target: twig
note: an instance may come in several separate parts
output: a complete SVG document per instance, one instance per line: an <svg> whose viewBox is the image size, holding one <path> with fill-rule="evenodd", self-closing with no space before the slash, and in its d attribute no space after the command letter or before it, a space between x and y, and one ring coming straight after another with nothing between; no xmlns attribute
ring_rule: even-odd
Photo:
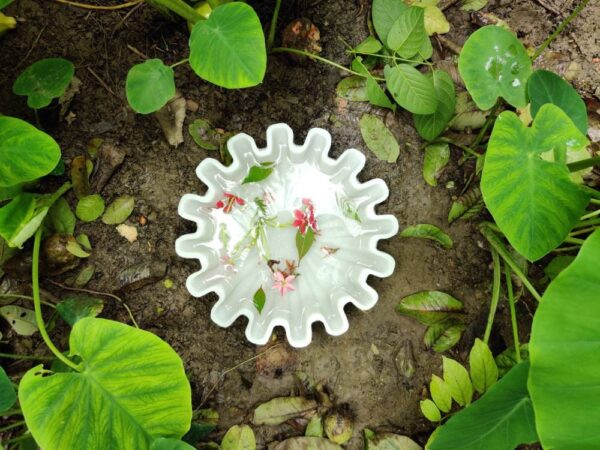
<svg viewBox="0 0 600 450"><path fill-rule="evenodd" d="M17 360L31 360L50 361L55 359L55 358L51 356L33 355L20 355L5 353L0 353L0 358L12 359Z"/></svg>
<svg viewBox="0 0 600 450"><path fill-rule="evenodd" d="M144 59L150 59L149 56L148 56L136 48L129 44L127 44L127 48L134 53Z"/></svg>
<svg viewBox="0 0 600 450"><path fill-rule="evenodd" d="M102 86L103 87L112 95L116 97L115 93L112 90L100 77L92 68L88 66L87 69Z"/></svg>
<svg viewBox="0 0 600 450"><path fill-rule="evenodd" d="M122 9L140 4L145 0L135 0L127 2L122 4L110 6L105 6L93 5L66 0L54 0L55 2L72 6L84 9L95 10L99 10L110 11Z"/></svg>
<svg viewBox="0 0 600 450"><path fill-rule="evenodd" d="M144 5L144 2L142 1L134 7L129 11L127 13L119 22L113 29L111 35L112 35L126 22L129 17L143 5Z"/></svg>

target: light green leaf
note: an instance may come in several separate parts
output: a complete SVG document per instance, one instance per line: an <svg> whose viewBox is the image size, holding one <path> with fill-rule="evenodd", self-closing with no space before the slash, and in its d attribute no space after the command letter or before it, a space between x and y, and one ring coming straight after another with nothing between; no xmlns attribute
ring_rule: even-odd
<svg viewBox="0 0 600 450"><path fill-rule="evenodd" d="M254 86L262 82L266 68L266 52L265 41L261 23L257 15L250 5L240 2L235 2L221 5L214 9L207 20L198 21L193 27L189 42L190 52L190 64L197 75L206 80L219 86L231 89L243 88Z"/></svg>
<svg viewBox="0 0 600 450"><path fill-rule="evenodd" d="M420 408L422 413L429 421L434 422L441 422L441 414L435 403L431 399L420 400Z"/></svg>
<svg viewBox="0 0 600 450"><path fill-rule="evenodd" d="M451 392L449 387L443 379L434 374L432 377L429 388L432 399L440 410L445 413L449 412L452 406L452 399Z"/></svg>
<svg viewBox="0 0 600 450"><path fill-rule="evenodd" d="M36 231L46 216L49 208L48 207L36 208L36 198L34 194L24 193L14 198L7 204L0 208L0 234L6 241L10 247L17 247L21 248L25 241L31 237Z"/></svg>
<svg viewBox="0 0 600 450"><path fill-rule="evenodd" d="M424 26L424 9L416 6L411 6L400 13L400 14L392 26L387 37L387 43L389 48L394 51L402 58L410 58L416 55L422 47L424 41L429 39Z"/></svg>
<svg viewBox="0 0 600 450"><path fill-rule="evenodd" d="M388 96L363 63L362 57L358 56L352 64L356 64L358 72L366 74L366 92L368 101L373 105L390 109L395 112L397 106L393 103L392 103Z"/></svg>
<svg viewBox="0 0 600 450"><path fill-rule="evenodd" d="M132 214L135 204L135 198L129 195L122 195L113 201L106 209L106 210L102 216L102 222L111 225L116 225L125 221Z"/></svg>
<svg viewBox="0 0 600 450"><path fill-rule="evenodd" d="M412 66L405 64L400 64L393 67L385 66L384 73L388 89L397 103L404 108L413 113L418 114L433 114L437 109L438 102L435 90L432 81Z"/></svg>
<svg viewBox="0 0 600 450"><path fill-rule="evenodd" d="M295 241L296 242L296 246L298 253L298 261L300 261L308 252L312 246L315 239L315 235L313 229L309 227L306 231L304 235L298 230Z"/></svg>
<svg viewBox="0 0 600 450"><path fill-rule="evenodd" d="M15 390L10 379L3 368L0 365L0 413L3 413L7 411L12 408L15 403L17 398Z"/></svg>
<svg viewBox="0 0 600 450"><path fill-rule="evenodd" d="M5 116L0 116L0 187L11 187L35 180L49 174L57 164L61 156L60 148L53 138L24 121L16 118Z"/></svg>
<svg viewBox="0 0 600 450"><path fill-rule="evenodd" d="M15 81L13 85L13 93L17 95L28 96L28 107L35 109L39 109L48 106L54 98L58 98L65 92L73 77L74 73L74 65L70 61L60 58L48 58L37 61L24 70Z"/></svg>
<svg viewBox="0 0 600 450"><path fill-rule="evenodd" d="M273 168L271 163L263 163L263 164L251 167L248 174L241 183L243 184L262 181L267 178L272 172Z"/></svg>
<svg viewBox="0 0 600 450"><path fill-rule="evenodd" d="M444 34L449 32L450 28L450 24L442 11L439 7L431 5L427 5L423 7L425 8L424 22L425 30L429 36L436 34Z"/></svg>
<svg viewBox="0 0 600 450"><path fill-rule="evenodd" d="M344 450L341 446L333 443L329 439L317 437L295 437L284 440L273 447L273 450Z"/></svg>
<svg viewBox="0 0 600 450"><path fill-rule="evenodd" d="M126 80L126 94L128 102L134 111L141 114L148 114L157 111L167 104L175 95L176 91L173 68L165 65L160 59L149 59L144 62L133 66L128 72Z"/></svg>
<svg viewBox="0 0 600 450"><path fill-rule="evenodd" d="M76 214L79 219L85 222L91 222L97 219L103 214L105 207L104 201L101 196L97 194L92 194L94 195L89 195L80 199L76 207Z"/></svg>
<svg viewBox="0 0 600 450"><path fill-rule="evenodd" d="M488 2L488 0L463 0L461 4L461 8L460 9L464 11L478 11L484 7L485 7Z"/></svg>
<svg viewBox="0 0 600 450"><path fill-rule="evenodd" d="M317 406L316 401L300 397L278 397L260 405L255 409L252 421L253 425L278 425L285 422L290 419L303 416L316 410Z"/></svg>
<svg viewBox="0 0 600 450"><path fill-rule="evenodd" d="M438 144L433 144L429 145L425 148L425 152L423 166L423 177L430 186L437 186L437 177L442 169L448 164L450 157L450 153L449 144L445 143Z"/></svg>
<svg viewBox="0 0 600 450"><path fill-rule="evenodd" d="M50 209L48 215L53 227L54 231L61 234L73 234L75 229L76 219L67 201L61 196Z"/></svg>
<svg viewBox="0 0 600 450"><path fill-rule="evenodd" d="M450 319L440 323L430 326L427 330L424 336L424 341L427 348L431 348L436 352L441 353L448 350L458 343L462 336L462 334L466 328L465 324L454 319Z"/></svg>
<svg viewBox="0 0 600 450"><path fill-rule="evenodd" d="M353 75L342 79L338 84L336 88L336 92L339 97L352 101L368 101L368 98L366 84L366 78Z"/></svg>
<svg viewBox="0 0 600 450"><path fill-rule="evenodd" d="M87 252L83 250L79 243L74 237L70 236L69 235L69 239L67 241L66 246L66 250L70 253L78 257L79 258L85 258L90 256L90 253Z"/></svg>
<svg viewBox="0 0 600 450"><path fill-rule="evenodd" d="M436 325L448 319L458 317L462 312L464 307L462 302L443 292L437 291L422 291L403 298L396 307L396 312L403 315L414 318L424 325Z"/></svg>
<svg viewBox="0 0 600 450"><path fill-rule="evenodd" d="M389 433L379 433L375 434L370 430L366 429L364 430L365 440L365 450L422 450L421 446L408 437L406 436Z"/></svg>
<svg viewBox="0 0 600 450"><path fill-rule="evenodd" d="M459 411L451 417L447 423L440 427L428 445L428 450L439 450L458 449L462 450L499 449L511 450L522 444L531 444L537 441L536 428L533 410L526 386L528 367L528 363L521 363L513 369L484 395L470 406ZM556 409L552 412L556 415Z"/></svg>
<svg viewBox="0 0 600 450"><path fill-rule="evenodd" d="M185 442L177 439L169 438L158 438L152 442L152 445L150 446L150 450L195 450L195 448Z"/></svg>
<svg viewBox="0 0 600 450"><path fill-rule="evenodd" d="M427 224L418 224L416 225L410 226L401 231L400 236L405 237L419 238L432 240L437 242L445 248L450 249L453 245L453 241L448 235L435 225Z"/></svg>
<svg viewBox="0 0 600 450"><path fill-rule="evenodd" d="M450 390L453 399L461 406L469 405L471 402L473 394L473 387L466 368L453 359L442 356L443 362L443 378Z"/></svg>
<svg viewBox="0 0 600 450"><path fill-rule="evenodd" d="M498 26L490 25L479 29L470 36L464 46L459 58L458 68L468 90L477 106L483 110L489 109L495 104L498 97L502 97L511 105L517 107L525 107L527 103L526 94L526 85L531 72L531 60L522 43L510 32Z"/></svg>
<svg viewBox="0 0 600 450"><path fill-rule="evenodd" d="M379 37L383 43L386 43L388 35L394 23L403 11L409 8L402 0L373 0L372 9L372 18L374 27Z"/></svg>
<svg viewBox="0 0 600 450"><path fill-rule="evenodd" d="M575 89L570 84L557 74L549 71L540 69L535 71L529 78L527 85L527 92L531 105L531 114L534 119L543 104L550 103L556 105L566 113L581 132L586 136L588 128L588 121L586 105Z"/></svg>
<svg viewBox="0 0 600 450"><path fill-rule="evenodd" d="M79 233L81 234L77 235L76 240L84 249L89 250L87 251L92 250L92 246L88 236L83 233Z"/></svg>
<svg viewBox="0 0 600 450"><path fill-rule="evenodd" d="M419 134L426 140L433 140L444 131L454 114L456 103L456 97L454 83L451 77L447 72L440 70L435 70L426 75L432 82L437 100L437 107L434 113L425 115L417 114L413 115L415 126Z"/></svg>
<svg viewBox="0 0 600 450"><path fill-rule="evenodd" d="M473 386L480 394L482 394L489 390L492 385L495 384L498 379L498 369L493 356L488 346L483 341L478 338L476 338L473 346L470 352L469 358L470 374Z"/></svg>
<svg viewBox="0 0 600 450"><path fill-rule="evenodd" d="M353 51L357 53L364 53L373 54L377 53L382 49L382 45L380 41L373 36L369 36L355 47Z"/></svg>
<svg viewBox="0 0 600 450"><path fill-rule="evenodd" d="M22 379L19 388L19 399L27 426L40 446L46 450L79 449L142 449L150 447L152 441L160 437L180 438L188 429L192 418L191 391L181 360L169 345L151 333L116 322L95 318L84 318L75 323L70 336L70 355L81 357L81 372L74 371L50 374L40 365L29 370Z"/></svg>
<svg viewBox="0 0 600 450"><path fill-rule="evenodd" d="M222 450L254 450L256 447L254 432L249 426L245 425L240 426L236 425L229 429L223 438L220 448Z"/></svg>
<svg viewBox="0 0 600 450"><path fill-rule="evenodd" d="M528 385L535 412L537 430L543 447L559 450L588 450L596 446L600 438L600 411L593 406L600 390L600 361L597 356L600 352L600 333L597 325L600 309L600 229L596 231L587 238L575 260L557 276L547 289L534 316L529 347L531 364Z"/></svg>
<svg viewBox="0 0 600 450"><path fill-rule="evenodd" d="M588 202L588 195L571 182L564 158L568 148L581 147L587 145L587 140L559 107L547 103L540 109L531 128L526 128L514 113L505 111L497 119L488 145L481 183L481 190L486 204L496 222L513 247L530 261L538 260L559 245L582 215ZM555 159L562 162L549 162L542 159L541 154L554 151Z"/></svg>
<svg viewBox="0 0 600 450"><path fill-rule="evenodd" d="M261 313L264 306L266 300L266 296L264 291L261 286L255 293L253 297L253 301L254 305L258 311L260 313Z"/></svg>
<svg viewBox="0 0 600 450"><path fill-rule="evenodd" d="M96 317L102 312L104 304L102 300L98 298L85 295L72 295L68 296L55 306L58 313L69 325L73 326L81 319L88 317Z"/></svg>
<svg viewBox="0 0 600 450"><path fill-rule="evenodd" d="M392 163L396 161L399 155L399 145L396 139L389 129L385 125L381 119L374 115L370 114L364 114L361 118L359 123L361 134L368 148L381 160Z"/></svg>
<svg viewBox="0 0 600 450"><path fill-rule="evenodd" d="M314 415L310 420L306 428L305 432L305 436L310 437L323 437L323 425L321 417L318 415Z"/></svg>
<svg viewBox="0 0 600 450"><path fill-rule="evenodd" d="M33 310L14 305L7 305L0 308L0 314L10 325L17 334L24 336L30 336L39 330L35 318L35 314Z"/></svg>

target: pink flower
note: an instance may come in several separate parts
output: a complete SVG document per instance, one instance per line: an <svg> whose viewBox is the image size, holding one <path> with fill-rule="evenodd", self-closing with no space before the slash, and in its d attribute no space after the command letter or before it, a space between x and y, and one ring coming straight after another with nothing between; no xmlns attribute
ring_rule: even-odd
<svg viewBox="0 0 600 450"><path fill-rule="evenodd" d="M292 225L298 228L300 232L300 233L304 235L306 231L306 227L309 225L309 221L307 216L306 213L299 209L296 209L294 212L295 219Z"/></svg>
<svg viewBox="0 0 600 450"><path fill-rule="evenodd" d="M292 283L296 277L293 275L286 275L280 271L276 271L274 274L274 281L272 289L279 290L281 296L285 295L286 292L296 290Z"/></svg>
<svg viewBox="0 0 600 450"><path fill-rule="evenodd" d="M310 199L305 198L302 199L303 209L296 209L294 212L295 219L292 225L298 228L301 234L304 235L308 226L314 231L317 232L317 224L314 211L314 205Z"/></svg>
<svg viewBox="0 0 600 450"><path fill-rule="evenodd" d="M225 198L223 200L219 200L216 204L216 208L220 209L222 208L224 213L230 213L236 203L241 206L245 205L245 201L241 198L227 192L224 193Z"/></svg>

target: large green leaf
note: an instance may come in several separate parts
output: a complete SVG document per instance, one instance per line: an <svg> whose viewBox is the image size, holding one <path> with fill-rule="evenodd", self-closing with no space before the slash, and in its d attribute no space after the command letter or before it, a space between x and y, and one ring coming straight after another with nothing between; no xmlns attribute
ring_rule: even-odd
<svg viewBox="0 0 600 450"><path fill-rule="evenodd" d="M444 131L455 111L456 101L455 87L452 78L447 72L440 70L436 70L426 75L432 82L438 102L437 107L434 113L425 115L417 114L413 115L415 126L419 134L426 140L433 140Z"/></svg>
<svg viewBox="0 0 600 450"><path fill-rule="evenodd" d="M373 0L372 9L372 19L375 30L382 42L387 43L387 37L394 23L403 11L404 11L409 7L401 0Z"/></svg>
<svg viewBox="0 0 600 450"><path fill-rule="evenodd" d="M175 96L176 92L173 69L165 64L159 59L149 59L142 63L133 66L128 72L126 80L126 96L129 103L136 112L143 114L148 114L159 110L171 99Z"/></svg>
<svg viewBox="0 0 600 450"><path fill-rule="evenodd" d="M70 356L82 358L81 372L64 372L51 374L40 365L29 370L22 379L19 388L19 399L27 426L43 450L79 449L94 450L119 449L148 449L154 439L161 437L180 438L189 428L192 416L190 386L184 371L182 361L169 345L151 333L109 320L93 318L83 318L74 325L70 337Z"/></svg>
<svg viewBox="0 0 600 450"><path fill-rule="evenodd" d="M502 97L510 104L516 107L525 107L527 103L526 96L526 88L527 80L531 72L531 61L522 43L510 32L499 26L491 25L482 28L473 33L466 42L460 54L458 68L466 86L474 101L480 109L485 110L491 108L495 103L498 97Z"/></svg>
<svg viewBox="0 0 600 450"><path fill-rule="evenodd" d="M404 108L413 113L418 114L432 114L436 112L438 101L432 81L416 69L408 64L400 64L395 66L386 66L384 70L385 77L388 89L397 103Z"/></svg>
<svg viewBox="0 0 600 450"><path fill-rule="evenodd" d="M534 118L543 104L550 103L556 105L564 111L583 134L587 134L588 124L587 110L584 102L577 92L570 84L557 74L549 71L540 69L534 72L530 77L527 83L527 91L531 105L531 114Z"/></svg>
<svg viewBox="0 0 600 450"><path fill-rule="evenodd" d="M48 174L55 168L60 159L60 148L53 138L24 121L16 118L5 116L0 116L0 187L8 187L35 180Z"/></svg>
<svg viewBox="0 0 600 450"><path fill-rule="evenodd" d="M424 23L424 9L416 6L412 6L401 12L398 18L393 24L387 37L387 43L390 48L403 58L410 58L416 55L423 46L425 40L430 40L425 30Z"/></svg>
<svg viewBox="0 0 600 450"><path fill-rule="evenodd" d="M192 31L189 42L190 50L190 64L197 75L206 80L219 86L232 89L254 86L262 82L266 68L266 51L264 35L260 21L253 8L243 2L235 2L218 6L211 14L208 19L197 22Z"/></svg>
<svg viewBox="0 0 600 450"><path fill-rule="evenodd" d="M481 183L481 189L485 203L502 231L516 250L532 262L539 259L558 246L564 239L583 213L588 202L588 196L570 180L564 159L567 149L584 147L587 143L586 139L561 109L551 104L545 104L539 111L531 128L526 128L515 114L506 110L497 119L488 145ZM552 151L554 156L554 162L543 160L541 154Z"/></svg>
<svg viewBox="0 0 600 450"><path fill-rule="evenodd" d="M10 247L17 247L21 248L25 241L33 235L46 216L49 209L48 207L36 207L36 195L28 193L23 193L14 198L7 204L0 208L0 234L6 241Z"/></svg>
<svg viewBox="0 0 600 450"><path fill-rule="evenodd" d="M512 450L520 444L530 444L537 441L534 414L527 390L528 363L521 363L509 372L484 395L474 403L453 415L448 422L438 429L427 447L428 450L482 450ZM557 414L558 410L552 412L559 417L564 418L563 414Z"/></svg>
<svg viewBox="0 0 600 450"><path fill-rule="evenodd" d="M535 412L537 429L544 448L559 450L586 450L597 448L600 438L600 411L597 407L600 397L600 330L598 326L600 311L600 229L587 238L574 262L561 272L547 289L535 314L529 346L531 366L528 385Z"/></svg>
<svg viewBox="0 0 600 450"><path fill-rule="evenodd" d="M60 97L65 91L69 85L74 74L74 67L73 63L65 59L59 58L47 58L34 63L23 71L13 84L13 92L17 95L23 95L28 97L28 106L34 109L38 109L48 106L54 98Z"/></svg>

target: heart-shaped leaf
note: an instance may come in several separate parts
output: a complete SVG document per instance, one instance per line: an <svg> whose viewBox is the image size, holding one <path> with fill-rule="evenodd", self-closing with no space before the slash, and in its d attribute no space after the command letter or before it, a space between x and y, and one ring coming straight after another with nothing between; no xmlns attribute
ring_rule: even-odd
<svg viewBox="0 0 600 450"><path fill-rule="evenodd" d="M389 48L394 51L402 58L410 58L416 55L423 46L424 41L429 39L424 27L424 9L416 6L411 6L400 13L400 14L392 26L387 37L387 43Z"/></svg>
<svg viewBox="0 0 600 450"><path fill-rule="evenodd" d="M40 365L29 370L22 379L19 388L19 399L27 426L42 449L53 450L82 448L113 449L122 448L141 449L148 448L155 439L161 437L179 438L188 430L192 416L190 386L185 374L182 361L169 345L151 333L116 322L97 318L84 318L75 323L70 336L70 355L82 358L81 370L51 374Z"/></svg>
<svg viewBox="0 0 600 450"><path fill-rule="evenodd" d="M262 82L266 69L266 50L264 36L259 18L252 7L242 2L234 2L221 5L214 9L208 19L199 21L193 27L189 42L190 52L190 64L197 75L206 80L219 86L231 89L242 88L254 86Z"/></svg>
<svg viewBox="0 0 600 450"><path fill-rule="evenodd" d="M570 84L557 74L549 71L540 69L534 72L530 77L527 84L527 91L531 105L531 114L534 119L541 106L547 103L551 103L562 109L570 118L577 127L584 135L587 134L588 124L587 110L584 102L577 92Z"/></svg>
<svg viewBox="0 0 600 450"><path fill-rule="evenodd" d="M13 84L13 92L17 95L23 95L28 97L28 107L35 109L39 109L48 106L54 98L60 97L65 91L69 85L74 75L74 65L70 61L60 58L47 58L34 63L23 71Z"/></svg>
<svg viewBox="0 0 600 450"><path fill-rule="evenodd" d="M559 107L547 103L539 111L531 128L526 128L514 113L505 111L497 119L488 145L481 183L481 190L486 204L498 225L513 247L529 260L536 261L558 246L564 239L583 213L588 202L588 195L570 180L568 170L564 161L567 149L585 147L587 140ZM545 152L553 152L555 162L546 161L540 156Z"/></svg>
<svg viewBox="0 0 600 450"><path fill-rule="evenodd" d="M60 159L60 148L53 138L24 121L16 118L5 116L0 116L0 187L10 187L38 179L50 173L56 166Z"/></svg>
<svg viewBox="0 0 600 450"><path fill-rule="evenodd" d="M531 364L528 385L535 412L536 425L543 448L585 450L593 448L598 441L598 424L600 420L600 411L591 405L597 399L600 388L600 361L597 356L600 352L600 334L597 324L600 310L600 229L587 238L575 260L557 276L545 292L534 317L529 347Z"/></svg>
<svg viewBox="0 0 600 450"><path fill-rule="evenodd" d="M147 114L160 110L171 99L175 96L176 90L174 78L174 72L172 68L166 65L159 59L149 59L144 62L133 66L128 72L126 80L126 94L128 102L135 111L141 114Z"/></svg>
<svg viewBox="0 0 600 450"><path fill-rule="evenodd" d="M444 131L454 114L456 103L456 96L454 83L451 77L447 72L440 70L436 70L425 75L432 81L437 99L437 108L433 114L422 115L418 114L413 115L415 126L419 134L426 140L433 140Z"/></svg>
<svg viewBox="0 0 600 450"><path fill-rule="evenodd" d="M373 0L372 9L372 16L373 24L377 34L383 43L387 43L387 37L394 23L403 11L409 8L402 0Z"/></svg>
<svg viewBox="0 0 600 450"><path fill-rule="evenodd" d="M400 64L393 67L389 66L385 66L384 73L388 89L397 103L404 108L413 113L418 114L432 114L436 112L438 101L433 84L428 78L412 66L405 64Z"/></svg>
<svg viewBox="0 0 600 450"><path fill-rule="evenodd" d="M492 25L481 28L472 34L466 42L460 54L458 68L466 86L474 101L480 109L485 110L490 108L495 104L498 97L502 97L510 104L516 107L525 107L527 103L526 94L526 85L531 72L531 61L522 43L510 32L499 26Z"/></svg>
<svg viewBox="0 0 600 450"><path fill-rule="evenodd" d="M361 134L368 148L381 160L392 163L396 161L399 155L399 145L396 139L389 129L385 125L381 119L374 115L370 114L364 114L361 118L359 122Z"/></svg>
<svg viewBox="0 0 600 450"><path fill-rule="evenodd" d="M436 325L450 318L456 318L464 309L462 302L443 292L437 291L423 291L404 297L396 307L396 311L400 314L417 319L420 322L425 325Z"/></svg>

